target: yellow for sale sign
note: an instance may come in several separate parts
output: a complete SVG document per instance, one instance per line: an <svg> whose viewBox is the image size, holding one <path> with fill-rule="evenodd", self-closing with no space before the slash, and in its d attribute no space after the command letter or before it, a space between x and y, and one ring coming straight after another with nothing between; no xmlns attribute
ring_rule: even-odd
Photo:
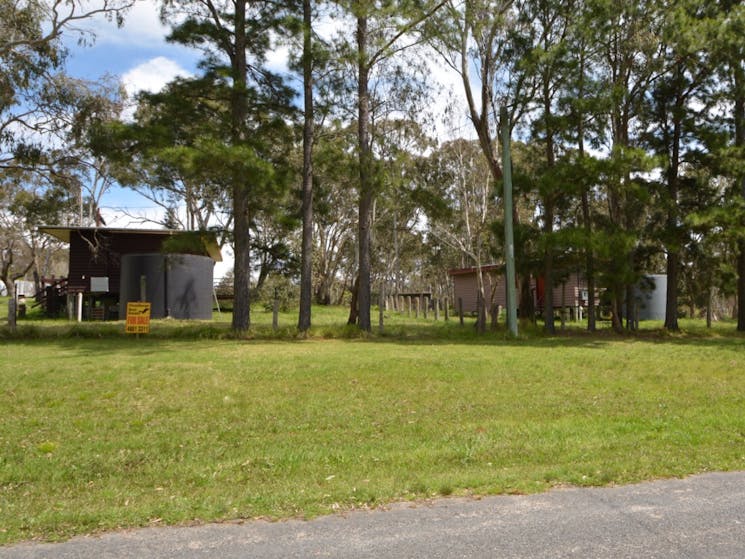
<svg viewBox="0 0 745 559"><path fill-rule="evenodd" d="M150 332L150 323L151 303L147 302L128 302L127 304L125 332L137 334Z"/></svg>

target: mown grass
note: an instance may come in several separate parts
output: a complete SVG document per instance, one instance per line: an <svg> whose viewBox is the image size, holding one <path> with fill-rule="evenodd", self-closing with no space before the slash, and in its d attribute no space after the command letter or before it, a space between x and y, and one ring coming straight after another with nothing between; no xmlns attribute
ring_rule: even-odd
<svg viewBox="0 0 745 559"><path fill-rule="evenodd" d="M690 322L683 334L671 336L652 328L637 336L619 337L606 332L590 337L576 331L549 339L527 328L517 341L498 333L477 338L470 327L391 316L383 335L361 336L343 328L343 310L318 310L313 335L301 340L288 325L284 340L260 323L252 337L232 339L199 335L199 328L226 328L222 323L197 325L155 324L154 336L126 337L121 323L95 326L113 330L96 339L94 326L82 336L63 329L89 327L37 322L34 337L4 339L0 356L0 542L59 538L122 527L260 517L304 517L401 500L453 495L536 492L563 485L603 485L745 467L745 337L735 334L732 323L709 332Z"/></svg>
<svg viewBox="0 0 745 559"><path fill-rule="evenodd" d="M279 313L279 328L273 329L273 313L256 304L251 311L251 325L248 331L238 333L231 331L231 312L213 312L213 319L208 321L166 320L152 320L150 338L171 339L229 339L262 340L326 339L354 339L371 337L354 326L346 325L348 309L337 307L314 306L312 318L313 325L308 332L300 335L297 330L297 309ZM474 317L464 317L464 327L452 312L447 322L443 311L436 321L431 310L427 315L393 311L384 312L384 325L380 328L378 308L374 308L372 314L372 336L376 338L457 340L466 341L476 339ZM18 340L38 338L115 338L126 337L123 320L110 322L75 322L63 319L45 319L39 309L30 309L27 318L17 320L16 332L7 328L7 297L0 297L0 340ZM681 319L681 333L671 334L662 331L662 321L642 321L639 332L627 333L633 337L708 337L731 333L735 328L731 321L715 322L713 328L707 330L703 320L691 320ZM557 319L557 337L586 336L586 322L566 322L565 328L561 328ZM543 338L542 323L534 324L521 322L519 339ZM496 330L489 330L481 339L509 340L503 312ZM600 320L596 336L618 337L611 329L611 322Z"/></svg>

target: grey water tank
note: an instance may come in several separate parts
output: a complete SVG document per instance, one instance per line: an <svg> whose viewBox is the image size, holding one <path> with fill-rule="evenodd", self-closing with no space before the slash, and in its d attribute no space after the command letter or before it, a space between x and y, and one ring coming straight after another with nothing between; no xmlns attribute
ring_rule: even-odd
<svg viewBox="0 0 745 559"><path fill-rule="evenodd" d="M634 294L638 308L638 316L639 320L664 320L666 308L667 275L663 274L645 275L634 287Z"/></svg>
<svg viewBox="0 0 745 559"><path fill-rule="evenodd" d="M120 317L125 317L127 302L140 301L141 277L145 278L146 301L151 302L151 318L171 317L181 319L212 319L212 298L214 261L210 257L187 254L172 254L150 253L123 255L121 259L120 294Z"/></svg>

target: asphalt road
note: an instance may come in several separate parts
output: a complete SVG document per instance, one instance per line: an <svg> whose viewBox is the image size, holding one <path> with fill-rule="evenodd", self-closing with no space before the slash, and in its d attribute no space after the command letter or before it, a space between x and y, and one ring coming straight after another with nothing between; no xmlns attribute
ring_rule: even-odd
<svg viewBox="0 0 745 559"><path fill-rule="evenodd" d="M600 489L565 489L532 496L502 496L479 499L443 499L431 503L399 504L384 510L362 511L305 521L265 522L261 521L177 528L149 528L74 539L62 544L25 544L0 548L0 559L35 559L184 558L188 559L279 558L459 558L643 558L648 559L745 558L745 472L705 474L682 480L668 480L623 487Z"/></svg>

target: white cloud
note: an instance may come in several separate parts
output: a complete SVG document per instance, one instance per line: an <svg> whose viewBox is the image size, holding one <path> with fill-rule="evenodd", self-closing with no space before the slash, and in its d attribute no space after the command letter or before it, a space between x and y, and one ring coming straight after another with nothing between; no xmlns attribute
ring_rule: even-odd
<svg viewBox="0 0 745 559"><path fill-rule="evenodd" d="M107 227L138 229L159 229L163 227L158 223L162 221L163 213L163 209L155 206L147 207L142 206L135 208L115 208L107 206L102 206L100 210Z"/></svg>
<svg viewBox="0 0 745 559"><path fill-rule="evenodd" d="M126 13L122 32L117 33L117 39L129 42L163 41L165 36L169 33L169 29L160 22L158 11L158 6L156 2L144 2L140 1L133 6L131 10Z"/></svg>
<svg viewBox="0 0 745 559"><path fill-rule="evenodd" d="M164 56L159 56L144 63L138 65L123 74L121 80L130 98L140 91L156 92L161 90L165 85L177 77L187 77L192 74L182 67L176 62Z"/></svg>
<svg viewBox="0 0 745 559"><path fill-rule="evenodd" d="M289 72L289 60L290 54L289 47L285 46L280 46L267 53L267 66L271 71L284 74Z"/></svg>
<svg viewBox="0 0 745 559"><path fill-rule="evenodd" d="M158 43L164 43L164 38L168 33L168 28L160 23L158 9L158 3L151 1L144 1L140 0L129 10L124 15L124 25L120 28L112 21L101 15L86 20L78 27L94 34L98 45L138 45L147 44L151 46ZM91 1L86 3L92 7L98 2Z"/></svg>
<svg viewBox="0 0 745 559"><path fill-rule="evenodd" d="M228 273L233 271L234 265L234 255L231 247L227 244L221 248L221 252L223 260L215 263L213 274L215 281L217 281L222 278Z"/></svg>

